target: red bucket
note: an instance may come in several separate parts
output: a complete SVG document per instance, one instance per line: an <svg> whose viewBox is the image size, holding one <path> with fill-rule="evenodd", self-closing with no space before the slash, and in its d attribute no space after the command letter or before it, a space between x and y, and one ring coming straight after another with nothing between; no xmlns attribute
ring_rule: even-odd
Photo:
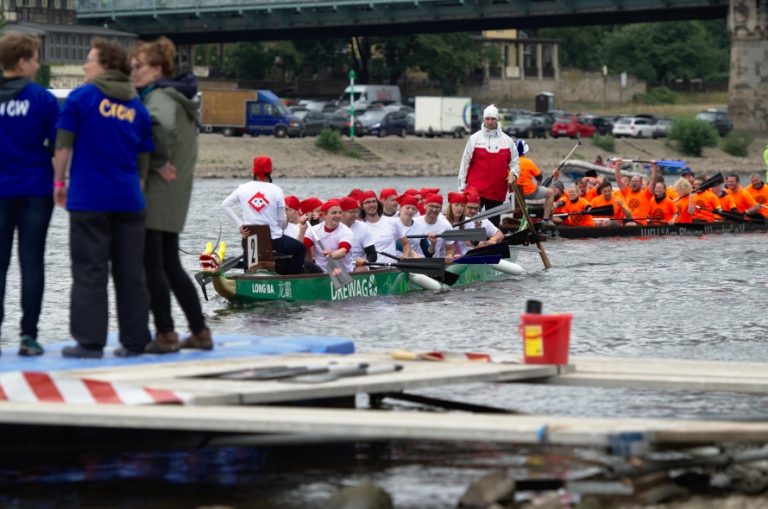
<svg viewBox="0 0 768 509"><path fill-rule="evenodd" d="M572 315L568 314L547 315L523 313L521 317L520 329L523 341L524 362L530 364L552 364L563 365L568 364L570 330Z"/></svg>

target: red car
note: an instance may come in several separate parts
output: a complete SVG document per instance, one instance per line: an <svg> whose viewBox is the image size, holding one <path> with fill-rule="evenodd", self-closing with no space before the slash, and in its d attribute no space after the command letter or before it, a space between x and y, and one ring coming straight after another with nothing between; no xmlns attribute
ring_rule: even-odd
<svg viewBox="0 0 768 509"><path fill-rule="evenodd" d="M591 124L586 119L582 119L576 116L564 117L557 118L551 129L551 133L552 137L557 138L562 136L566 136L571 138L592 137L596 131L596 127Z"/></svg>

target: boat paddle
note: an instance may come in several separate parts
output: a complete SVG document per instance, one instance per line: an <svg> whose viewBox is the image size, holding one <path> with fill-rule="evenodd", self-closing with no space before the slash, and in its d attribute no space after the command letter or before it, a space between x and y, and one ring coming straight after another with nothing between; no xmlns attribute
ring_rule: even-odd
<svg viewBox="0 0 768 509"><path fill-rule="evenodd" d="M513 212L514 208L514 204L511 202L503 202L505 203L479 213L472 217L456 223L451 226L456 227L475 221L479 221L500 215Z"/></svg>
<svg viewBox="0 0 768 509"><path fill-rule="evenodd" d="M691 193L694 193L705 190L710 189L710 188L724 183L724 177L721 172L716 174L702 182L700 186L693 189Z"/></svg>
<svg viewBox="0 0 768 509"><path fill-rule="evenodd" d="M728 221L736 223L745 223L752 222L761 224L765 224L765 219L762 215L760 217L738 213L723 211L719 211L698 206L695 208L715 214Z"/></svg>
<svg viewBox="0 0 768 509"><path fill-rule="evenodd" d="M444 258L409 258L401 261L384 263L385 262L365 262L365 266L378 267L388 267L395 268L403 272L417 274L421 274L442 282L449 286L451 286L456 283L460 276L451 272L446 271L446 263Z"/></svg>
<svg viewBox="0 0 768 509"><path fill-rule="evenodd" d="M559 217L564 217L574 215L584 215L607 216L612 216L614 213L614 209L613 205L609 204L609 205L594 207L589 208L582 211L566 213L553 214L554 216Z"/></svg>
<svg viewBox="0 0 768 509"><path fill-rule="evenodd" d="M206 286L211 282L211 276L204 272L197 272L194 277L197 282L201 287L205 300L208 301L207 291ZM243 258L242 253L240 256L227 259L222 264L220 268L219 273L223 274L240 263Z"/></svg>
<svg viewBox="0 0 768 509"><path fill-rule="evenodd" d="M484 228L473 228L469 229L447 230L439 234L435 234L436 237L440 237L446 240L473 241L482 241L487 240L487 234ZM407 238L413 238L418 239L423 238L427 238L429 235L407 235Z"/></svg>
<svg viewBox="0 0 768 509"><path fill-rule="evenodd" d="M543 181L541 185L544 187L549 187L553 180L555 173L559 172L568 161L572 157L575 152L582 144L579 140L576 144L567 155L563 161L559 165L554 172Z"/></svg>
<svg viewBox="0 0 768 509"><path fill-rule="evenodd" d="M332 258L330 255L326 255L328 274L333 284L334 288L338 290L352 283L353 283L353 278L338 261ZM325 248L321 240L316 236L312 226L308 226L307 231L310 231L310 235L317 244L321 251L325 251Z"/></svg>
<svg viewBox="0 0 768 509"><path fill-rule="evenodd" d="M511 185L512 190L519 205L525 219L530 228L534 228L533 224L528 213L526 204L522 193L517 185ZM551 268L551 264L545 250L541 244L541 240L534 230L533 235L536 244L539 250L539 254L542 260L545 269Z"/></svg>
<svg viewBox="0 0 768 509"><path fill-rule="evenodd" d="M501 261L502 257L501 255L484 255L466 256L466 255L459 258L453 260L453 264L478 264L493 265L497 264Z"/></svg>

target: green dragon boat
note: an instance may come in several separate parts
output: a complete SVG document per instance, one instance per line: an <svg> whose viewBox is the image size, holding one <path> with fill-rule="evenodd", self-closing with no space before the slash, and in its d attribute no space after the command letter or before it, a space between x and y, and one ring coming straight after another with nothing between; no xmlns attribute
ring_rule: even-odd
<svg viewBox="0 0 768 509"><path fill-rule="evenodd" d="M219 272L206 274L210 278L217 293L234 304L249 304L267 301L337 301L355 298L366 298L390 295L399 295L427 289L437 289L434 284L446 289L449 287L430 278L426 282L421 274L414 274L396 269L386 268L384 269L350 273L353 282L337 290L328 274L279 275L269 271L231 275ZM518 265L505 260L505 265L459 264L449 266L446 271L459 277L451 287L461 286L478 282L502 279L516 272L523 273Z"/></svg>

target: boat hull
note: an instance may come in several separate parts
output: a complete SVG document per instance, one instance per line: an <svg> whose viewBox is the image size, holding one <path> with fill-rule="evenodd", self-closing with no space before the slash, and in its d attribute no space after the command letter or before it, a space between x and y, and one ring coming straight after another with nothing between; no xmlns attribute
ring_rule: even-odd
<svg viewBox="0 0 768 509"><path fill-rule="evenodd" d="M216 292L234 304L248 304L269 301L301 302L306 301L338 301L352 299L404 294L424 289L410 280L408 273L393 269L386 269L351 274L354 283L336 290L327 274L311 274L288 276L282 276L271 273L243 274L234 276L224 275L211 275L213 285ZM473 264L451 265L446 270L460 276L454 286L460 286L482 281L490 281L510 277L489 265Z"/></svg>
<svg viewBox="0 0 768 509"><path fill-rule="evenodd" d="M561 226L547 226L540 231L540 235L547 239L578 239L612 237L652 237L675 236L699 236L711 234L754 233L768 232L768 225L757 223L713 222L715 223L693 223L687 224L665 225L611 226L587 227Z"/></svg>

